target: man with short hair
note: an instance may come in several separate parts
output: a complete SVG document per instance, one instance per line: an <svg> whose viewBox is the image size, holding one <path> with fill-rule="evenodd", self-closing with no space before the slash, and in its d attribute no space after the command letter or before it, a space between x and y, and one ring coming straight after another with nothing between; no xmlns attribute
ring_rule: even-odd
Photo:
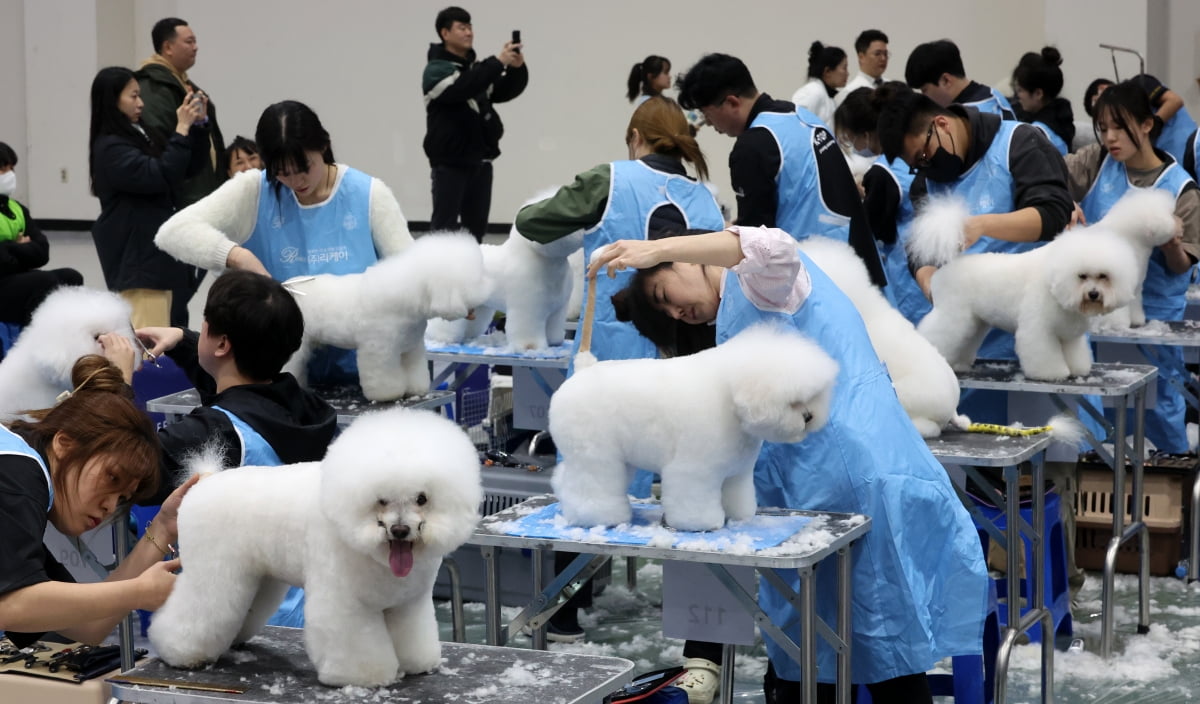
<svg viewBox="0 0 1200 704"><path fill-rule="evenodd" d="M188 176L176 197L176 208L181 209L203 198L220 186L228 178L222 161L225 147L217 121L216 110L208 95L188 77L187 71L194 66L198 49L195 33L184 20L172 17L160 20L154 25L151 35L154 52L142 65L136 75L144 105L141 117L143 123L165 135L174 131L177 119L176 112L190 89L205 102L205 112L195 124L207 131L210 143L209 158L200 164L192 164ZM172 325L186 326L188 321L188 304L204 277L204 270L188 267L189 278L173 290L170 318Z"/></svg>
<svg viewBox="0 0 1200 704"><path fill-rule="evenodd" d="M863 87L874 88L881 86L886 80L884 74L887 68L890 54L888 48L889 39L885 33L876 29L869 29L860 33L854 44L858 59L859 71L834 97L835 104L839 106L851 92Z"/></svg>
<svg viewBox="0 0 1200 704"><path fill-rule="evenodd" d="M743 61L725 54L707 54L678 81L679 104L686 109L698 109L718 132L737 139L729 157L731 184L738 204L737 225L779 227L799 240L815 234L849 243L865 264L873 282L881 287L887 283L854 179L835 139L815 115L786 101L778 101L759 91Z"/></svg>
<svg viewBox="0 0 1200 704"><path fill-rule="evenodd" d="M944 39L918 45L909 56L905 70L905 79L909 86L925 95L942 107L957 104L975 108L981 112L999 114L1003 120L1016 120L1015 114L1008 100L997 90L967 78L959 49L952 40Z"/></svg>
<svg viewBox="0 0 1200 704"><path fill-rule="evenodd" d="M431 166L433 208L430 222L432 230L468 229L480 242L486 232L490 207L493 174L492 161L500 155L499 143L504 127L492 105L512 100L522 93L529 80L520 43L507 42L496 55L477 62L473 44L473 30L469 13L460 7L450 6L438 13L434 26L441 41L430 45L427 64L421 79L427 113L427 130L424 141L424 149Z"/></svg>

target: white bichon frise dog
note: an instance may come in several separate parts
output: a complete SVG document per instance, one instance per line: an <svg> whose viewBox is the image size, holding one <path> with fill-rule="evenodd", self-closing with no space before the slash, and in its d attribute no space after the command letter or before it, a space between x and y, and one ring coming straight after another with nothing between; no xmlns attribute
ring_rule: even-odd
<svg viewBox="0 0 1200 704"><path fill-rule="evenodd" d="M139 350L130 322L131 309L128 303L115 293L80 287L64 287L54 291L41 303L9 352L0 364L0 419L10 419L22 411L48 408L54 405L59 394L72 388L71 370L81 356L104 353L97 339L101 334L115 332L126 336Z"/></svg>
<svg viewBox="0 0 1200 704"><path fill-rule="evenodd" d="M473 320L432 321L427 335L432 341L454 343L469 342L484 334L497 310L505 313L505 333L508 345L517 351L538 350L562 344L573 295L573 269L571 259L577 259L582 265L582 250L570 256L547 256L537 251L539 246L520 235L514 226L504 243L497 245L482 245L484 277L479 286L485 297L476 309Z"/></svg>
<svg viewBox="0 0 1200 704"><path fill-rule="evenodd" d="M1064 232L1042 247L1017 254L990 253L958 256L941 268L932 277L933 310L921 322L917 330L935 346L956 371L971 367L978 349L990 326L1014 333L1016 354L1023 372L1031 379L1054 380L1089 374L1093 360L1086 336L1090 317L1106 314L1131 302L1139 276L1134 252L1127 239L1104 220L1097 224ZM1146 211L1144 221L1151 222L1156 214ZM926 208L939 208L935 201Z"/></svg>
<svg viewBox="0 0 1200 704"><path fill-rule="evenodd" d="M750 519L757 509L752 471L763 441L797 442L827 422L838 365L818 345L797 333L762 325L746 330L724 344L693 355L667 359L647 359L594 362L590 354L576 356L576 372L551 396L548 427L563 458L551 481L566 520L573 525L616 525L630 521L633 512L625 492L636 467L661 473L664 521L677 530L719 529L726 521Z"/></svg>
<svg viewBox="0 0 1200 704"><path fill-rule="evenodd" d="M303 313L305 330L301 347L284 368L305 383L307 362L314 344L327 344L346 349L356 349L360 381L365 397L375 402L428 393L430 378L425 356L424 336L428 319L440 317L449 319L466 317L483 299L483 267L479 244L468 234L439 234L420 237L404 251L381 260L360 274L295 277L285 282Z"/></svg>
<svg viewBox="0 0 1200 704"><path fill-rule="evenodd" d="M477 450L455 423L427 411L396 409L360 417L332 444L322 462L269 467L239 467L208 476L189 491L178 513L179 547L184 567L167 602L155 615L148 635L161 658L171 666L193 668L218 659L230 646L252 638L277 608L290 584L305 588L305 644L321 683L333 686L379 686L438 666L441 652L431 590L443 557L465 542L474 530L482 497Z"/></svg>
<svg viewBox="0 0 1200 704"><path fill-rule="evenodd" d="M899 400L920 434L927 438L938 437L948 424L964 431L971 421L957 413L960 390L954 371L933 345L918 333L912 323L896 310L872 283L860 257L845 243L822 236L812 236L800 241L799 247L850 299L862 318L876 353L887 367Z"/></svg>
<svg viewBox="0 0 1200 704"><path fill-rule="evenodd" d="M505 241L499 245L482 245L484 273L482 287L485 297L472 320L432 321L427 335L431 341L451 343L469 342L484 334L497 311L505 312L505 333L508 345L517 351L535 350L560 345L565 337L565 323L573 314L577 319L583 281L582 231L545 246L521 236L514 225ZM551 198L559 189L547 189L525 202L522 207Z"/></svg>

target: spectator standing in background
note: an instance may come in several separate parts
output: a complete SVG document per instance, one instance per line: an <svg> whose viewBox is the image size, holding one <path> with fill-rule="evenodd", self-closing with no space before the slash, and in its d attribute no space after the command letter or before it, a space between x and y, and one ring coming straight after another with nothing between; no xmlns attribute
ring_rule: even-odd
<svg viewBox="0 0 1200 704"><path fill-rule="evenodd" d="M499 141L503 134L503 125L492 104L513 100L525 90L528 74L520 43L509 42L494 56L478 61L473 47L473 30L469 13L460 7L450 6L438 13L434 26L441 41L430 45L427 64L421 80L427 114L427 129L423 147L431 165L432 201L431 230L467 229L481 242L487 228L493 177L492 161L500 155Z"/></svg>
<svg viewBox="0 0 1200 704"><path fill-rule="evenodd" d="M143 104L142 122L165 136L173 131L176 123L176 111L190 92L203 99L202 114L195 124L203 131L208 143L208 158L190 174L178 192L178 208L186 207L211 193L227 179L226 166L220 163L225 149L224 141L217 121L216 110L208 95L186 75L195 64L198 47L195 34L184 20L172 17L159 20L152 29L152 41L155 53L145 60L137 74ZM187 272L173 288L171 315L171 325L187 327L188 319L187 305L206 274L203 270L189 267Z"/></svg>
<svg viewBox="0 0 1200 704"><path fill-rule="evenodd" d="M885 33L876 29L869 29L861 32L855 42L859 71L834 97L835 106L839 106L851 92L862 87L877 88L885 82L884 74L887 68L890 55L888 48L889 39Z"/></svg>

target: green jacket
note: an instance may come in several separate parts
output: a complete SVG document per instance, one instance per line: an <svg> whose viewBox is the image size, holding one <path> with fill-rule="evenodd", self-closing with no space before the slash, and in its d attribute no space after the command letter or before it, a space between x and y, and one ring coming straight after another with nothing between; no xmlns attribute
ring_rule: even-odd
<svg viewBox="0 0 1200 704"><path fill-rule="evenodd" d="M156 130L165 138L174 132L177 121L176 111L186 95L186 91L166 67L152 63L144 66L136 73L144 106L141 118L143 124ZM218 124L215 104L210 100L207 110L208 122L203 126L210 138L212 150L210 157L199 172L187 179L179 192L180 200L178 207L183 208L205 197L227 180L226 167L224 160L225 143ZM189 81L194 92L201 89L193 82Z"/></svg>

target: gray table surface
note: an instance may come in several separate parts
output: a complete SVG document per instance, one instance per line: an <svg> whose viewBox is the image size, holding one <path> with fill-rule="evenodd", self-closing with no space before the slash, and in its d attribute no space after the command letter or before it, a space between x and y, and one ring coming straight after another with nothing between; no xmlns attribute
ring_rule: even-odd
<svg viewBox="0 0 1200 704"><path fill-rule="evenodd" d="M113 699L146 704L198 704L225 702L349 704L363 702L418 704L533 704L599 702L605 694L620 688L631 679L634 663L627 659L470 644L442 643L443 664L433 673L405 677L389 687L377 688L351 686L338 688L321 685L304 648L302 629L267 626L260 635L248 642L244 649L228 652L212 666L193 671L175 669L156 659L110 679ZM121 676L134 676L179 682L180 687L120 684ZM200 683L246 690L243 695L185 689L184 685Z"/></svg>
<svg viewBox="0 0 1200 704"><path fill-rule="evenodd" d="M339 425L346 425L363 413L400 407L419 409L435 409L454 403L455 393L447 391L436 391L422 396L403 399L397 401L375 402L366 399L357 385L332 387L319 387L313 390L336 410ZM201 404L199 394L195 389L190 389L147 401L147 411L168 414L185 415Z"/></svg>
<svg viewBox="0 0 1200 704"><path fill-rule="evenodd" d="M1030 459L1053 442L1049 432L1026 436L1010 436L952 431L944 433L938 438L930 438L925 441L931 452L940 463L992 467L1006 467L1015 465Z"/></svg>
<svg viewBox="0 0 1200 704"><path fill-rule="evenodd" d="M1157 375L1157 368L1150 365L1115 363L1094 363L1090 374L1086 377L1072 377L1064 380L1040 381L1027 378L1021 371L1017 360L977 360L970 370L956 373L961 387L966 388L1048 393L1066 395L1125 396L1152 382Z"/></svg>
<svg viewBox="0 0 1200 704"><path fill-rule="evenodd" d="M1130 344L1153 344L1183 347L1200 347L1200 320L1182 320L1180 321L1151 321L1146 325L1141 327L1115 330L1105 330L1089 333L1089 339L1093 342L1121 343Z"/></svg>

